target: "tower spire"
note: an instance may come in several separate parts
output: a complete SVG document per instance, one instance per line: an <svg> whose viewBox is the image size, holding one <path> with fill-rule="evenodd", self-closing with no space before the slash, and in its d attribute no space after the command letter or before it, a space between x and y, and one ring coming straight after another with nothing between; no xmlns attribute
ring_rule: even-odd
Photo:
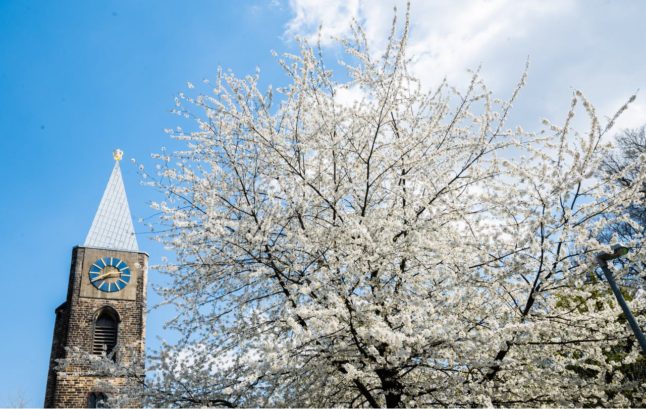
<svg viewBox="0 0 646 409"><path fill-rule="evenodd" d="M96 247L119 250L135 251L139 251L136 239L135 234L119 163L124 153L118 149L113 152L115 163L111 174L100 203L85 241L84 246L89 247Z"/></svg>

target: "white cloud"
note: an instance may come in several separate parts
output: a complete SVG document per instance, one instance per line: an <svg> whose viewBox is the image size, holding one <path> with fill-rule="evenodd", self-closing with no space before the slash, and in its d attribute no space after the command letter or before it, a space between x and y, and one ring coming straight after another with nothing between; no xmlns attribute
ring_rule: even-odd
<svg viewBox="0 0 646 409"><path fill-rule="evenodd" d="M614 2L563 0L556 1L476 0L418 0L411 2L411 31L408 50L414 57L412 70L428 87L436 84L444 77L457 86L465 85L469 75L466 70L482 66L481 74L497 96L507 97L522 72L526 58L530 58L529 82L518 103L514 119L523 124L538 124L542 116L558 120L566 113L573 90L581 89L597 107L600 116L610 116L638 89L646 85L646 54L642 52L642 16L646 14L646 2ZM393 6L397 6L400 20L406 7L406 1L368 0L290 0L293 17L286 26L286 36L298 35L311 40L317 39L318 26L322 26L321 38L324 45L332 44L330 37L347 35L353 18L363 24L371 49L380 49L387 37L393 16ZM640 97L620 120L616 129L646 123L646 106Z"/></svg>
<svg viewBox="0 0 646 409"><path fill-rule="evenodd" d="M431 73L431 79L437 80L456 71L464 72L468 68L476 68L492 50L504 46L504 41L525 36L534 28L552 16L565 13L572 8L570 0L547 2L534 0L519 2L512 0L468 1L442 0L438 1L416 1L411 4L411 21L410 52L418 57L416 66L420 72ZM397 7L400 20L406 7L405 1L373 1L359 0L343 1L291 0L290 5L294 13L293 19L288 23L286 34L300 36L314 41L318 34L318 27L322 26L321 37L324 44L332 44L332 36L337 37L349 34L350 24L353 18L362 23L366 31L368 42L376 49L385 43L393 16L393 7Z"/></svg>
<svg viewBox="0 0 646 409"><path fill-rule="evenodd" d="M292 20L287 24L286 33L289 37L300 36L310 41L316 41L318 36L319 28L321 28L321 43L325 45L332 43L333 41L332 37L337 37L345 34L351 25L353 17L359 17L360 11L360 0L328 0L324 1L312 0L290 0L290 7L295 14Z"/></svg>

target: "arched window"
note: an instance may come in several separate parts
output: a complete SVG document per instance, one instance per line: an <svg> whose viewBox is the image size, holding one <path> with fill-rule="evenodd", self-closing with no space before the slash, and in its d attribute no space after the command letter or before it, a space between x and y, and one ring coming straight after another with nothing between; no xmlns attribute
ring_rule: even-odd
<svg viewBox="0 0 646 409"><path fill-rule="evenodd" d="M91 392L88 396L88 402L87 407L90 408L107 408L107 397L104 393L98 392Z"/></svg>
<svg viewBox="0 0 646 409"><path fill-rule="evenodd" d="M115 311L111 308L105 308L98 313L94 326L92 353L98 355L107 355L112 352L117 343L118 335L118 317Z"/></svg>

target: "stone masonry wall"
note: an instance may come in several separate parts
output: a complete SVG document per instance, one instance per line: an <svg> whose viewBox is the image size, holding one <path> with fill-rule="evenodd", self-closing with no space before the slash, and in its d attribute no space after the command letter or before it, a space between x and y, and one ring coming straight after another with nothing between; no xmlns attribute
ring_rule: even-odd
<svg viewBox="0 0 646 409"><path fill-rule="evenodd" d="M66 357L68 353L64 348L77 348L82 351L91 352L93 343L94 323L101 309L107 306L112 307L119 315L118 342L122 345L140 344L140 356L143 358L145 331L147 254L139 253L82 247L75 247L73 251L67 299L66 303L57 309L57 318L55 326L45 402L45 407L86 407L88 397L91 392L105 392L109 397L110 393L99 385L107 383L116 387L130 381L123 378L108 378L88 373L87 368L68 366L59 370L54 369L56 359ZM126 288L130 290L129 295L122 291L114 293L104 293L97 290L92 291L86 287L91 285L87 276L90 264L103 257L119 257L129 265L132 272L131 280ZM130 362L131 358L127 356L117 356L118 362L131 366L140 366L143 372L143 362Z"/></svg>

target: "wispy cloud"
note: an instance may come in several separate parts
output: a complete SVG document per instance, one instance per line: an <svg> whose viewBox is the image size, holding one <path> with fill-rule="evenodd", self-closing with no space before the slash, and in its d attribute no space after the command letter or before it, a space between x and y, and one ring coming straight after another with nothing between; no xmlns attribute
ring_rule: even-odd
<svg viewBox="0 0 646 409"><path fill-rule="evenodd" d="M519 115L528 115L537 121L544 116L558 118L567 108L571 93L576 89L582 89L597 107L600 115L610 115L646 82L646 56L641 51L641 16L646 15L646 3L561 0L548 2L536 0L518 1L514 0L466 1L447 0L425 1L411 1L411 30L409 49L414 58L411 70L429 86L433 86L446 77L453 85L465 84L469 70L482 66L482 75L495 92L505 97L521 73L526 59L531 61L528 85L519 102L532 105L520 110ZM284 31L288 37L297 35L313 41L320 33L323 46L333 44L332 38L347 35L353 18L364 26L369 44L378 50L387 37L393 16L393 7L397 7L401 19L406 8L406 1L370 0L290 0L289 5L293 14ZM631 126L646 121L646 105L639 99L619 121L617 126Z"/></svg>

